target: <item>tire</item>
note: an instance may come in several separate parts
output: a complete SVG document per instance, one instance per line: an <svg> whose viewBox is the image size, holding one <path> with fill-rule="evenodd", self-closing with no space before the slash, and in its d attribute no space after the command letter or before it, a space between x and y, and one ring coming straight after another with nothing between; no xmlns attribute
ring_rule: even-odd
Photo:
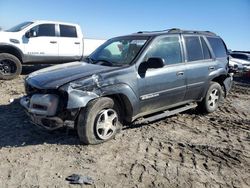
<svg viewBox="0 0 250 188"><path fill-rule="evenodd" d="M215 111L218 107L221 101L223 101L223 93L224 93L220 84L216 82L210 82L210 84L205 97L202 101L198 106L198 107L202 112L207 113L211 113Z"/></svg>
<svg viewBox="0 0 250 188"><path fill-rule="evenodd" d="M78 121L77 124L77 130L80 141L85 144L97 144L102 143L111 139L114 138L115 134L120 130L121 126L120 119L120 115L119 108L112 99L107 97L102 97L104 98L99 98L90 102L89 103L86 108L82 109L79 115Z"/></svg>
<svg viewBox="0 0 250 188"><path fill-rule="evenodd" d="M22 69L22 65L19 59L13 55L6 53L0 53L0 79L6 80L10 80L15 78L19 76L21 73Z"/></svg>

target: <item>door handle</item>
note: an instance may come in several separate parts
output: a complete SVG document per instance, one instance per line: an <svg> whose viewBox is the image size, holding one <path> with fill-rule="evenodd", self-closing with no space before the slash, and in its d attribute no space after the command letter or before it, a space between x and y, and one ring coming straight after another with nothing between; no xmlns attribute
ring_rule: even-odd
<svg viewBox="0 0 250 188"><path fill-rule="evenodd" d="M54 44L58 42L56 41L50 41L50 43Z"/></svg>
<svg viewBox="0 0 250 188"><path fill-rule="evenodd" d="M76 42L73 44L80 44L80 42Z"/></svg>
<svg viewBox="0 0 250 188"><path fill-rule="evenodd" d="M216 67L211 66L207 69L212 70L216 69L214 68Z"/></svg>
<svg viewBox="0 0 250 188"><path fill-rule="evenodd" d="M176 75L179 76L183 76L184 74L184 72L177 72Z"/></svg>

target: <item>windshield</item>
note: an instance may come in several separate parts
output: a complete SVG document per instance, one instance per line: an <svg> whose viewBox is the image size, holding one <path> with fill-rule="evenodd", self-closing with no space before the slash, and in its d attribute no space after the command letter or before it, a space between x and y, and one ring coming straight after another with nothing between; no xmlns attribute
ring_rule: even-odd
<svg viewBox="0 0 250 188"><path fill-rule="evenodd" d="M148 39L147 37L124 37L122 38L117 38L109 40L101 46L87 58L90 63L105 65L112 66L121 66L130 64L133 61L140 51L145 44Z"/></svg>
<svg viewBox="0 0 250 188"><path fill-rule="evenodd" d="M22 23L17 25L5 31L10 32L16 32L20 31L28 26L34 22L24 22Z"/></svg>

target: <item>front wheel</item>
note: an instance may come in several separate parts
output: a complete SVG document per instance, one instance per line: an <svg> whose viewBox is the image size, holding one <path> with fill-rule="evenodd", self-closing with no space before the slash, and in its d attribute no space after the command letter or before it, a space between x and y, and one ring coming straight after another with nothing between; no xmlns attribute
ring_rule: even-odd
<svg viewBox="0 0 250 188"><path fill-rule="evenodd" d="M20 60L16 57L13 55L6 53L1 53L0 56L0 79L6 80L10 80L15 78L20 75L22 70L22 66Z"/></svg>
<svg viewBox="0 0 250 188"><path fill-rule="evenodd" d="M119 130L121 126L120 119L120 114L118 106L115 103L111 98L104 97L92 101L88 104L86 108L82 109L79 115L78 121L77 124L77 130L80 141L84 143L85 144L98 144L106 141L112 139Z"/></svg>
<svg viewBox="0 0 250 188"><path fill-rule="evenodd" d="M205 97L199 105L198 107L204 112L206 113L210 113L215 111L218 107L220 102L222 101L223 97L223 92L222 88L220 84L216 82L211 82L208 89Z"/></svg>

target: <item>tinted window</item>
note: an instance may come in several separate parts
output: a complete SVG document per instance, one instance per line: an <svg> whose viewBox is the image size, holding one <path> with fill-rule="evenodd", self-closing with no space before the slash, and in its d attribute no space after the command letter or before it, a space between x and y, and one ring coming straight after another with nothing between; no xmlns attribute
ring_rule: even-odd
<svg viewBox="0 0 250 188"><path fill-rule="evenodd" d="M39 25L33 28L32 30L36 32L37 34L37 36L55 36L55 25L53 24L43 24Z"/></svg>
<svg viewBox="0 0 250 188"><path fill-rule="evenodd" d="M185 41L187 53L187 57L188 61L192 61L201 60L203 59L203 55L201 45L199 38L200 37L192 36L185 36Z"/></svg>
<svg viewBox="0 0 250 188"><path fill-rule="evenodd" d="M216 57L225 57L227 56L227 52L225 51L227 51L223 42L220 38L216 38L208 37L207 38L213 50Z"/></svg>
<svg viewBox="0 0 250 188"><path fill-rule="evenodd" d="M211 57L211 55L208 47L203 37L201 37L201 40L203 52L204 59L210 59Z"/></svg>
<svg viewBox="0 0 250 188"><path fill-rule="evenodd" d="M182 62L181 48L180 46L179 37L175 36L172 37L168 37L159 39L155 41L148 51L146 55L146 57L147 59L151 57L159 57L165 60L165 64L174 64Z"/></svg>
<svg viewBox="0 0 250 188"><path fill-rule="evenodd" d="M74 26L60 25L60 36L63 37L72 37L77 38L77 34L76 29Z"/></svg>
<svg viewBox="0 0 250 188"><path fill-rule="evenodd" d="M231 54L232 57L241 59L248 60L248 57L246 55L240 54Z"/></svg>

